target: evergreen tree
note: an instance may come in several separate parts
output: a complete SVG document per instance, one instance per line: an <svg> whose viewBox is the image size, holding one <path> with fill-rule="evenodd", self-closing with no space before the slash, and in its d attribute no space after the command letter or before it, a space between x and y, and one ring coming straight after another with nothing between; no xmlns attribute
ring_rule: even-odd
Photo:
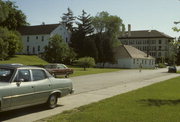
<svg viewBox="0 0 180 122"><path fill-rule="evenodd" d="M70 30L72 33L74 29L73 27L73 24L75 20L76 17L74 16L72 11L69 7L68 10L67 8L68 12L63 14L62 20L63 24L65 24L68 30Z"/></svg>
<svg viewBox="0 0 180 122"><path fill-rule="evenodd" d="M72 39L71 37L72 44L71 42L71 47L73 47L75 51L78 55L78 57L83 57L87 54L83 53L88 51L85 51L88 49L84 48L84 47L86 43L85 41L88 39L85 39L89 37L87 36L89 36L94 32L94 28L93 28L91 19L90 14L87 14L83 9L82 14L82 15L77 17L78 21L76 23L78 26L72 34Z"/></svg>

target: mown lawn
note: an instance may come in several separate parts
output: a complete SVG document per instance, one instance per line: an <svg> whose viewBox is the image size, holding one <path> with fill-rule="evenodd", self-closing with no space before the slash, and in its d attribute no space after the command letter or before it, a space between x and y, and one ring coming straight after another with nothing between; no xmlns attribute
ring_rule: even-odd
<svg viewBox="0 0 180 122"><path fill-rule="evenodd" d="M26 65L33 65L42 66L47 64L49 63L44 60L36 56L30 55L17 55L13 57L8 60L2 61L0 61L0 64L7 64L18 63ZM85 72L83 69L83 68L76 67L72 66L67 66L74 69L74 73L71 75L69 76L72 77L84 75L95 74L100 73L111 72L118 71L121 69L117 69L103 68L87 68Z"/></svg>
<svg viewBox="0 0 180 122"><path fill-rule="evenodd" d="M71 75L69 76L72 77L84 75L96 74L100 73L111 72L119 71L122 69L118 69L104 68L87 68L85 72L83 68L73 67L71 68L74 69L74 73Z"/></svg>
<svg viewBox="0 0 180 122"><path fill-rule="evenodd" d="M119 95L99 102L84 106L74 109L75 110L66 111L61 114L48 118L39 121L58 122L180 122L180 77L178 77L173 79L169 80L149 86L130 92Z"/></svg>
<svg viewBox="0 0 180 122"><path fill-rule="evenodd" d="M28 55L17 55L13 57L8 60L2 61L0 61L0 64L5 64L18 63L26 65L45 65L49 63L36 56Z"/></svg>

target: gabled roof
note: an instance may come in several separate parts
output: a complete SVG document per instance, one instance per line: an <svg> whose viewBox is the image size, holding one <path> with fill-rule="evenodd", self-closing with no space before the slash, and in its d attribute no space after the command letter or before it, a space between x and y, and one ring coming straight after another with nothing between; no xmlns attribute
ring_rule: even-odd
<svg viewBox="0 0 180 122"><path fill-rule="evenodd" d="M46 24L48 25L43 25L29 26L25 26L18 29L18 30L21 34L22 35L36 35L45 34L49 34L56 28L61 24Z"/></svg>
<svg viewBox="0 0 180 122"><path fill-rule="evenodd" d="M120 46L115 49L116 53L116 57L121 58L133 58L148 59L155 59L153 57L149 55L147 58L147 54L142 51L141 51L134 47L127 45L122 45Z"/></svg>
<svg viewBox="0 0 180 122"><path fill-rule="evenodd" d="M172 39L174 38L170 36L166 34L165 34L162 32L155 30L150 30L152 31L148 30L140 30L136 31L131 31L130 34L131 32L130 36L128 36L128 32L126 31L124 35L118 38L121 39L125 39L128 38L126 39L131 38L167 38Z"/></svg>

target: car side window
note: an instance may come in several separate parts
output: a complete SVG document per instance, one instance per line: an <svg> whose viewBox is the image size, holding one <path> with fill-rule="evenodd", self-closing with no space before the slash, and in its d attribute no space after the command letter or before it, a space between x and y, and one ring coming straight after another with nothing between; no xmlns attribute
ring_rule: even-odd
<svg viewBox="0 0 180 122"><path fill-rule="evenodd" d="M42 80L47 78L47 76L44 70L38 69L33 69L31 70L32 72L34 82L35 81Z"/></svg>
<svg viewBox="0 0 180 122"><path fill-rule="evenodd" d="M24 83L25 82L31 81L30 71L29 70L22 69L18 70L18 71L17 75L15 79L17 81L21 81L22 79Z"/></svg>

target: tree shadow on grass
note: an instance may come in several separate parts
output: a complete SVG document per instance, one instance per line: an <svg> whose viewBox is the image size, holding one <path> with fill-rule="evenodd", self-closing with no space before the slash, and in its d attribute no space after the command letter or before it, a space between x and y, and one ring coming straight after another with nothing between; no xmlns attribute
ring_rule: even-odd
<svg viewBox="0 0 180 122"><path fill-rule="evenodd" d="M151 106L155 106L160 107L164 105L176 105L180 104L180 99L174 100L169 100L155 99L143 99L138 102L140 102L146 105Z"/></svg>

